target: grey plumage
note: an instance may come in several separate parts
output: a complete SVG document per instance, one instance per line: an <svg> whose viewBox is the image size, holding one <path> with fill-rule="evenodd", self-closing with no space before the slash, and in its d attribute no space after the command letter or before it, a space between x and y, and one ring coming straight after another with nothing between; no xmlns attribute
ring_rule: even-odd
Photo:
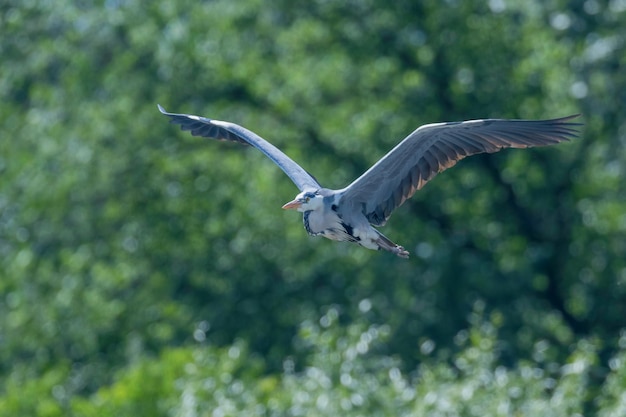
<svg viewBox="0 0 626 417"><path fill-rule="evenodd" d="M190 131L192 135L237 142L254 146L275 162L291 179L302 192L292 202L285 204L282 208L295 209L304 213L306 231L313 235L322 235L330 239L354 242L371 249L384 249L403 257L408 257L408 252L401 246L395 244L371 226L381 226L385 224L392 212L436 175L468 156L480 153L493 153L505 148L523 148L550 145L569 140L577 135L576 127L581 124L570 122L576 115L551 120L518 120L490 119L430 124L419 127L363 174L345 188L338 190L325 189L306 171L277 148L254 133L236 124L191 115L167 113L159 104L159 110L184 130Z"/></svg>
<svg viewBox="0 0 626 417"><path fill-rule="evenodd" d="M549 120L512 120L490 119L430 124L419 127L360 177L343 190L344 197L365 204L365 214L373 225L384 225L394 209L398 207L420 189L437 174L453 166L462 159L468 156L480 153L493 153L505 148L522 148L551 145L567 140L577 134L573 128L579 124L566 122L578 115Z"/></svg>
<svg viewBox="0 0 626 417"><path fill-rule="evenodd" d="M172 122L181 125L181 130L190 131L192 135L205 137L220 140L237 142L241 144L254 146L267 156L285 172L301 191L308 189L317 189L321 187L314 177L307 172L281 151L273 145L254 133L237 124L209 119L203 117L191 115L167 113L163 107L158 105L160 112L170 117Z"/></svg>

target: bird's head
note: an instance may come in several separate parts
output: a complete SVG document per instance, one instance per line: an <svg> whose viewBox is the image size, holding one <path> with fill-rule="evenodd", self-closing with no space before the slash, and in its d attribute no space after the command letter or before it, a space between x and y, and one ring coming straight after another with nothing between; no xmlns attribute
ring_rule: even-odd
<svg viewBox="0 0 626 417"><path fill-rule="evenodd" d="M305 191L297 195L295 199L289 202L282 206L283 209L287 209L296 210L300 212L314 211L321 208L323 205L323 196L316 192Z"/></svg>

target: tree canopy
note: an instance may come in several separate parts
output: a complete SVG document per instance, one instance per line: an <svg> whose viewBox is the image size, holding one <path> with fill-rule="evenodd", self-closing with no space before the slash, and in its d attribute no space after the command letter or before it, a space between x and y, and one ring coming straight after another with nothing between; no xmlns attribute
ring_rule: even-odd
<svg viewBox="0 0 626 417"><path fill-rule="evenodd" d="M140 1L7 1L0 8L2 70L0 94L0 415L151 415L443 415L624 415L626 411L626 188L625 184L626 100L626 2L618 0L329 1L298 2L246 0L146 2ZM328 188L343 188L420 124L479 118L552 118L581 112L581 138L553 147L474 156L441 174L395 212L383 232L413 253L410 260L305 235L299 215L279 209L298 192L288 178L259 152L241 146L195 138L173 126L157 110L157 102L169 110L239 123L280 147Z"/></svg>

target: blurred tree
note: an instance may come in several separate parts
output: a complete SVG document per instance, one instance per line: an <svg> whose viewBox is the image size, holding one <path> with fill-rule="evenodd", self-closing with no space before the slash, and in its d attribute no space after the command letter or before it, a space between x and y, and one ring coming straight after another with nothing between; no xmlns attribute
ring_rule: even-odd
<svg viewBox="0 0 626 417"><path fill-rule="evenodd" d="M68 400L63 408L53 399L63 395L50 384L55 377L49 376L28 384L26 393L38 395L39 401L34 403L19 389L10 384L4 398L0 398L0 412L9 415L45 415L50 417L68 415L92 416L145 415L153 416L186 415L208 416L219 415L292 415L323 416L327 415L434 416L462 415L473 416L545 415L552 416L587 415L585 405L590 395L590 377L597 367L597 346L588 340L580 340L556 375L547 372L530 361L522 361L514 370L498 365L498 328L475 311L469 319L473 324L463 337L458 338L461 350L447 361L424 361L415 373L406 373L397 359L375 353L389 336L390 326L368 325L362 321L345 326L339 324L340 313L333 306L324 313L319 324L308 321L302 322L296 344L311 347L307 368L296 372L292 359L286 359L280 374L267 374L263 360L250 352L245 343L237 341L225 349L213 346L166 348L155 358L145 358L117 375L113 383L87 398L75 397ZM611 359L611 372L606 382L590 401L601 407L601 416L622 416L625 408L623 397L625 369L623 365L625 343L617 355Z"/></svg>
<svg viewBox="0 0 626 417"><path fill-rule="evenodd" d="M450 358L473 307L483 305L487 316L499 325L498 360L507 367L530 361L548 373L561 369L580 339L593 340L599 352L598 372L589 373L591 387L600 387L615 355L626 312L624 149L624 49L626 9L621 1L481 1L450 2L312 1L305 6L283 1L268 5L256 0L140 4L136 2L8 2L0 7L2 21L0 99L0 376L18 385L39 378L34 390L61 385L66 398L97 390L111 382L115 372L171 347L202 342L228 347L237 337L264 360L264 373L280 371L285 357L293 356L297 369L309 363L309 350L293 342L299 325L316 319L328 305L335 305L346 323L365 321L389 330L377 353L398 358L400 372L411 371L422 362ZM409 261L305 236L298 217L278 209L297 192L288 179L259 153L226 144L208 143L178 132L156 110L157 101L172 110L239 122L277 144L329 187L343 187L418 125L435 121L487 117L549 118L582 111L586 125L581 139L570 145L472 158L440 176L396 213L384 231L415 254ZM9 383L0 383L0 392L12 393Z"/></svg>

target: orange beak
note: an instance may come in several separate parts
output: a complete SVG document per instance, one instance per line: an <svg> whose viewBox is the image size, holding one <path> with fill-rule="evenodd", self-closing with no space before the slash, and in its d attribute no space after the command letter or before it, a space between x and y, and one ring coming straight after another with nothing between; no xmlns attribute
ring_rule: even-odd
<svg viewBox="0 0 626 417"><path fill-rule="evenodd" d="M297 209L302 206L302 202L297 199L292 201L291 201L282 206L282 209L288 210L289 209L293 210Z"/></svg>

